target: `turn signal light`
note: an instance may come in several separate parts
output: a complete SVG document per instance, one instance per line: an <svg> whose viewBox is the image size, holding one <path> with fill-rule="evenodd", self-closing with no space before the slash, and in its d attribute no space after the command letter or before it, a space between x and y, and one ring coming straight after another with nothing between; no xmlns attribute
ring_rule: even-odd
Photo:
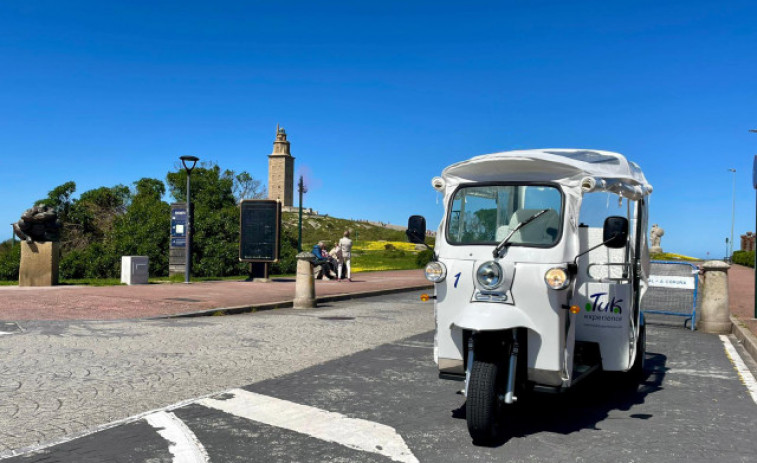
<svg viewBox="0 0 757 463"><path fill-rule="evenodd" d="M578 306L574 305L573 304L570 308L570 312L573 314L577 314L580 312L580 308Z"/></svg>
<svg viewBox="0 0 757 463"><path fill-rule="evenodd" d="M424 294L421 295L420 298L421 301L426 302L429 300L429 295L424 293Z"/></svg>

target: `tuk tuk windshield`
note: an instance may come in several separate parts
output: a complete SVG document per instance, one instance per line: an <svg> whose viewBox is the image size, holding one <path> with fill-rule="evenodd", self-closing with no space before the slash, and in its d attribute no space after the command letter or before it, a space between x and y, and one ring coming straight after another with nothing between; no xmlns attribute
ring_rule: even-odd
<svg viewBox="0 0 757 463"><path fill-rule="evenodd" d="M537 218L516 231L510 238L508 244L515 245L550 247L557 243L561 235L562 213L562 193L557 187L549 185L488 185L484 186L463 186L456 191L451 201L446 230L447 240L450 244L463 245L489 244L495 245L503 240L521 223L542 211L546 211Z"/></svg>

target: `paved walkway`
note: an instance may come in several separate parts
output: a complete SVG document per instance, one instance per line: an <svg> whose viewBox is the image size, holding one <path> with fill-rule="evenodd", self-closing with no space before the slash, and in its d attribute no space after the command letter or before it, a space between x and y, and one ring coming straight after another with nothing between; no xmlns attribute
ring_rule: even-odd
<svg viewBox="0 0 757 463"><path fill-rule="evenodd" d="M0 320L7 321L42 320L106 320L144 318L179 315L219 309L227 309L245 311L291 305L294 295L295 278L277 278L270 282L221 281L186 284L181 283L99 287L81 286L30 287L0 286ZM334 300L411 289L432 288L420 270L392 271L355 273L353 282L316 281L316 294L319 299ZM751 332L757 335L757 320L754 316L754 269L734 264L729 271L729 296L731 313L749 327Z"/></svg>
<svg viewBox="0 0 757 463"><path fill-rule="evenodd" d="M295 278L275 278L272 282L218 281L186 284L182 283L99 287L81 286L26 287L0 286L0 321L49 320L108 320L145 318L180 315L220 309L230 309L234 311L246 311L291 306L295 292ZM412 289L431 288L431 284L425 279L423 270L405 270L401 271L367 272L353 274L353 281L316 281L316 297L327 300L344 299Z"/></svg>

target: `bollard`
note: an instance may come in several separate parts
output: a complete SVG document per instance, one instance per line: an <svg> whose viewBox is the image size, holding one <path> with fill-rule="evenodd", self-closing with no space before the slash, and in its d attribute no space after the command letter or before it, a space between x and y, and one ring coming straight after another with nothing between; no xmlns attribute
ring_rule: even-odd
<svg viewBox="0 0 757 463"><path fill-rule="evenodd" d="M731 267L727 263L720 261L708 261L703 264L702 268L704 273L703 281L704 289L702 304L700 312L701 317L696 327L701 331L708 333L719 334L730 334L732 329L730 318L727 271Z"/></svg>
<svg viewBox="0 0 757 463"><path fill-rule="evenodd" d="M307 252L302 252L296 255L297 261L297 268L295 292L295 297L292 306L296 309L316 308L314 273L312 267L312 262L314 258L314 254Z"/></svg>

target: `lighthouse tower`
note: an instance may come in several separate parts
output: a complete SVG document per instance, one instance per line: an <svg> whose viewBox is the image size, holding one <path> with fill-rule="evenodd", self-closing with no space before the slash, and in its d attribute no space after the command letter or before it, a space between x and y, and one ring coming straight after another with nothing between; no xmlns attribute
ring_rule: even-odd
<svg viewBox="0 0 757 463"><path fill-rule="evenodd" d="M277 199L281 201L283 207L293 207L294 175L294 159L290 152L290 143L287 138L284 128L277 125L276 138L273 144L273 151L269 156L268 199Z"/></svg>

